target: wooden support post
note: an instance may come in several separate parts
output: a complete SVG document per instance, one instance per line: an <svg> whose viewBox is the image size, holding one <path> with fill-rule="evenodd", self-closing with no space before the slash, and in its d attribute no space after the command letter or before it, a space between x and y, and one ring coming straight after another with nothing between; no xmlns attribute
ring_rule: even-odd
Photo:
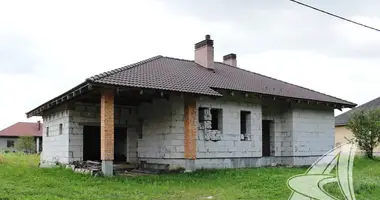
<svg viewBox="0 0 380 200"><path fill-rule="evenodd" d="M186 160L186 167L185 167L187 171L193 171L195 168L195 162L197 149L196 145L197 135L197 123L196 118L197 120L196 113L197 115L196 108L196 100L197 99L193 98L186 97L184 101L184 129L185 133L184 138L184 157Z"/></svg>
<svg viewBox="0 0 380 200"><path fill-rule="evenodd" d="M105 176L112 176L113 174L114 147L114 93L111 91L102 91L101 98L101 153L102 167L102 171Z"/></svg>

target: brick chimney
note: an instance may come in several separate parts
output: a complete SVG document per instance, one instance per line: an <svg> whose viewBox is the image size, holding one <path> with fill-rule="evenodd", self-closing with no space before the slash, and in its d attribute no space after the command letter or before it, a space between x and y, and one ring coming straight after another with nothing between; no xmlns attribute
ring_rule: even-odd
<svg viewBox="0 0 380 200"><path fill-rule="evenodd" d="M224 56L223 57L223 61L224 63L232 66L237 67L237 65L236 54L232 53L229 54Z"/></svg>
<svg viewBox="0 0 380 200"><path fill-rule="evenodd" d="M204 40L195 44L195 59L194 59L196 63L202 66L212 70L214 69L214 53L213 40L211 40L210 35L206 35Z"/></svg>

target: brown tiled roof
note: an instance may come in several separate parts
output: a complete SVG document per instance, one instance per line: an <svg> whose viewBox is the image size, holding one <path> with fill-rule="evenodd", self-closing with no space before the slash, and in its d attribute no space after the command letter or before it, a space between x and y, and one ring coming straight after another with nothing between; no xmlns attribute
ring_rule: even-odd
<svg viewBox="0 0 380 200"><path fill-rule="evenodd" d="M215 62L214 70L210 70L197 64L193 61L160 56L158 56L127 66L97 75L86 80L88 81L103 84L143 88L148 88L165 90L200 94L218 96L222 95L212 88L233 90L268 95L318 101L323 102L333 103L350 107L357 106L354 103L321 93L302 87L252 72L218 62Z"/></svg>
<svg viewBox="0 0 380 200"><path fill-rule="evenodd" d="M0 137L3 136L42 136L42 122L40 125L40 129L38 129L38 123L23 122L19 122L17 123L12 125L0 131Z"/></svg>
<svg viewBox="0 0 380 200"><path fill-rule="evenodd" d="M39 115L45 110L57 105L71 98L76 94L81 92L81 90L91 86L91 84L119 86L155 89L204 95L217 96L222 96L216 89L222 89L240 91L286 98L294 98L300 100L307 100L328 103L332 103L344 107L353 107L357 104L292 84L239 68L235 67L219 62L215 62L214 71L201 66L192 60L187 60L160 56L156 56L143 61L120 68L99 74L91 77L81 84L32 110L27 113L27 117Z"/></svg>
<svg viewBox="0 0 380 200"><path fill-rule="evenodd" d="M353 109L343 113L335 117L335 126L346 126L348 123L353 114L362 110L367 110L380 109L380 97L377 98L372 100Z"/></svg>

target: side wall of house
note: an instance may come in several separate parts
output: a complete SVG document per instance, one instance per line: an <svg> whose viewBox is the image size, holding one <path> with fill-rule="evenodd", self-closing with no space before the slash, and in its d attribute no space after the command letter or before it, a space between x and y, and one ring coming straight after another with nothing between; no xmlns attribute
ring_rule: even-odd
<svg viewBox="0 0 380 200"><path fill-rule="evenodd" d="M331 149L334 143L332 130L333 120L333 110L322 106L301 105L269 100L263 103L260 99L233 96L214 99L206 97L200 97L197 101L197 113L200 113L199 108L221 109L221 136L215 140L205 137L203 127L198 123L196 159L194 163L194 168L229 168L250 167L270 165L273 163L291 165L310 165L321 155ZM152 103L145 103L139 106L139 118L143 119L142 138L138 140L138 154L139 160L151 163L169 164L171 168L186 167L186 160L184 160L184 99L172 95L169 99L154 99ZM270 137L270 145L271 153L269 157L262 157L262 120L271 120ZM241 141L240 122L240 111L250 111L249 140Z"/></svg>
<svg viewBox="0 0 380 200"><path fill-rule="evenodd" d="M221 109L223 117L221 141L204 141L202 130L198 132L197 153L196 168L229 168L250 167L271 165L272 163L290 165L310 165L316 161L319 157L327 152L334 147L334 136L333 131L334 117L333 109L322 106L284 103L280 101L262 100L233 97L224 97L220 99L201 98L198 102L198 107L205 107ZM252 116L251 119L251 141L240 141L240 111L250 111ZM262 120L270 120L270 156L266 157L262 157Z"/></svg>
<svg viewBox="0 0 380 200"><path fill-rule="evenodd" d="M57 163L69 163L69 110L65 107L61 106L47 113L43 117L43 145L43 149L41 153L41 166L48 166ZM59 127L62 123L62 131L60 135L60 129Z"/></svg>
<svg viewBox="0 0 380 200"><path fill-rule="evenodd" d="M318 158L326 153L330 150L334 148L335 141L334 134L334 111L332 108L328 108L320 106L302 105L295 105L293 109L293 150L293 154L294 158L293 163L295 165L309 165L316 161Z"/></svg>

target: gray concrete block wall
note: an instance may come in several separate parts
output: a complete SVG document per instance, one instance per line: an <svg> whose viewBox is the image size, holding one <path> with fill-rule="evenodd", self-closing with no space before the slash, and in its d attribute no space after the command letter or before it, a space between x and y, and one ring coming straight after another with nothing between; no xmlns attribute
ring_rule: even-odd
<svg viewBox="0 0 380 200"><path fill-rule="evenodd" d="M48 113L43 116L43 149L41 153L41 166L48 166L57 163L68 163L69 161L69 110L63 107L60 107ZM62 124L62 134L59 133L59 125ZM47 126L49 129L49 136L47 136Z"/></svg>
<svg viewBox="0 0 380 200"><path fill-rule="evenodd" d="M100 105L96 104L81 104L79 103L72 106L70 110L70 126L69 141L70 139L69 148L69 162L75 161L79 161L83 160L83 130L85 124L92 125L96 125L100 126Z"/></svg>
<svg viewBox="0 0 380 200"><path fill-rule="evenodd" d="M70 161L79 160L83 160L83 127L86 125L91 125L100 126L100 104L76 104L70 111L70 145L69 149L70 153ZM122 126L127 128L127 134L137 134L133 131L138 126L137 109L136 107L126 106L115 106L115 126ZM124 152L119 152L125 154L126 156L136 154L136 152L127 152L128 148L124 148ZM125 143L125 147L128 147L127 142L124 141L125 137L121 137ZM122 147L118 148L114 150L122 149ZM131 133L129 130L132 129Z"/></svg>
<svg viewBox="0 0 380 200"><path fill-rule="evenodd" d="M222 126L221 141L208 141L204 140L203 132L198 130L197 153L197 158L213 158L236 157L261 157L262 153L261 139L262 135L261 128L262 119L261 106L259 103L255 103L246 99L229 97L223 98L213 99L206 97L201 97L197 102L197 108L211 108L222 109ZM246 141L241 141L240 120L240 111L249 111L251 115L251 123L249 127L250 129L249 133L248 133L250 140Z"/></svg>
<svg viewBox="0 0 380 200"><path fill-rule="evenodd" d="M67 106L63 106L54 110L43 116L44 121L43 140L43 151L41 154L41 163L46 163L47 166L58 162L61 163L68 163L77 160L83 160L83 127L86 125L91 125L100 126L100 104L84 104L78 103L69 107ZM117 106L115 109L115 126L120 126L127 127L127 132L129 128L135 129L138 124L137 113L137 107L121 106ZM63 123L63 130L62 135L59 135L59 124ZM49 137L46 137L46 127L49 127ZM131 156L137 152L132 153L130 152ZM131 134L135 134L132 130Z"/></svg>
<svg viewBox="0 0 380 200"><path fill-rule="evenodd" d="M318 156L323 155L330 150L334 148L335 141L334 132L334 114L333 109L327 110L316 109L306 108L294 108L293 113L293 124L294 156Z"/></svg>
<svg viewBox="0 0 380 200"><path fill-rule="evenodd" d="M137 128L129 128L127 131L127 150L126 148L127 156L127 162L134 163L138 163L138 155L137 151L138 143L138 135Z"/></svg>
<svg viewBox="0 0 380 200"><path fill-rule="evenodd" d="M292 122L292 111L284 105L272 104L264 109L263 110L263 120L270 120L272 121L270 129L270 138L271 152L271 156L292 156L293 152L293 145Z"/></svg>
<svg viewBox="0 0 380 200"><path fill-rule="evenodd" d="M204 136L198 132L197 139L197 159L194 163L196 168L248 167L270 165L272 161L279 164L300 165L311 164L321 155L328 151L334 144L334 121L332 109L312 107L286 106L275 102L275 106L263 107L260 101L249 99L242 99L238 97L226 97L215 99L202 97L197 100L197 107L205 107L222 109L222 136L220 141L205 141ZM156 98L150 103L142 103L138 108L132 107L115 107L115 126L122 125L128 127L125 150L127 154L127 161L131 162L146 161L154 163L169 164L174 168L185 166L184 153L184 99L179 96L171 95L169 99L161 98ZM66 163L71 161L83 159L83 125L100 125L100 112L99 105L91 104L78 104L68 109L58 109L49 113L44 116L44 130L43 147L49 151L42 151L41 161ZM272 120L271 135L271 144L272 158L262 158L262 119ZM250 111L251 115L250 133L250 140L241 142L240 131L240 111ZM143 120L142 128L142 139L138 138L138 130L139 120ZM59 123L63 123L63 135L58 135ZM45 137L46 126L49 126L50 137Z"/></svg>
<svg viewBox="0 0 380 200"><path fill-rule="evenodd" d="M230 168L242 168L257 167L272 166L273 163L280 165L284 165L291 166L295 165L302 166L309 166L315 162L319 157L319 156L295 157L292 156L288 157L270 157L253 157L231 158L217 158L195 159L195 169L207 169Z"/></svg>
<svg viewBox="0 0 380 200"><path fill-rule="evenodd" d="M143 119L142 134L142 138L138 140L138 156L140 161L147 161L149 162L158 158L164 158L164 160L173 159L183 159L184 155L184 99L179 96L172 95L168 98L170 99L158 98L153 99L152 103L143 103L138 107L139 119Z"/></svg>

